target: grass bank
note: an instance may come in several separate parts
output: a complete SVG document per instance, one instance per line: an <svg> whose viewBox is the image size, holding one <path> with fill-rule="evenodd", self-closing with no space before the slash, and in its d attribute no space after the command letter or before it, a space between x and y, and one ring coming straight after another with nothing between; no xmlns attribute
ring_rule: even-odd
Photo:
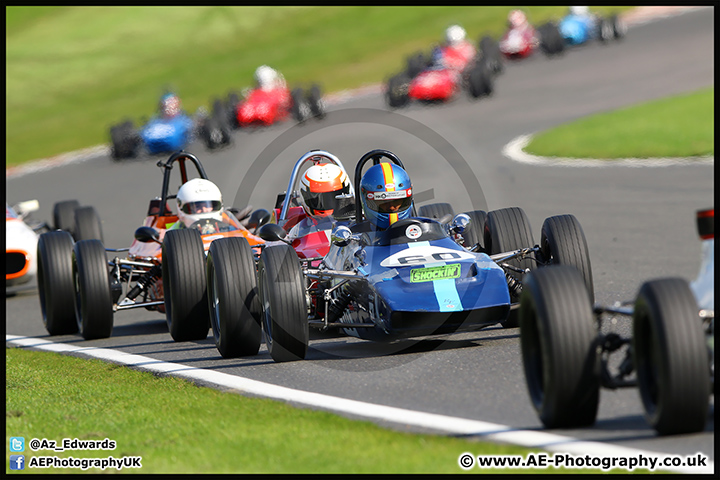
<svg viewBox="0 0 720 480"><path fill-rule="evenodd" d="M470 38L479 39L484 33L498 38L504 30L509 7L368 7L360 6L338 7L239 7L217 6L174 7L113 6L109 7L6 7L6 164L12 165L110 141L109 126L128 116L136 120L153 113L162 90L168 86L179 93L188 112L209 104L211 98L251 85L253 69L264 62L280 70L292 86L320 82L326 93L381 82L402 67L406 56L418 50L427 50L441 39L445 27L454 22L464 25ZM531 21L535 24L564 15L567 7L525 7ZM632 7L596 7L597 12L623 11Z"/></svg>
<svg viewBox="0 0 720 480"><path fill-rule="evenodd" d="M140 470L121 470L129 473L464 473L457 463L460 455L467 452L477 455L526 455L530 450L512 446L468 441L460 438L412 434L383 429L370 422L350 420L327 412L293 408L283 402L248 397L198 386L181 379L159 376L100 361L7 347L6 352L6 452L11 437L25 437L26 467L33 457L43 455L69 458L142 457ZM116 442L115 450L65 451L32 451L28 447L32 438L60 441L64 438L86 440L112 440ZM475 468L468 473L527 473L532 472L601 473L597 470L514 469L492 470ZM71 473L79 470L57 468L40 470L25 468L38 473ZM101 472L100 468L90 468L86 473ZM10 472L8 454L5 472Z"/></svg>
<svg viewBox="0 0 720 480"><path fill-rule="evenodd" d="M533 155L554 157L611 159L622 158L697 157L714 155L714 86L698 91L595 115L559 126L535 136L524 150Z"/></svg>

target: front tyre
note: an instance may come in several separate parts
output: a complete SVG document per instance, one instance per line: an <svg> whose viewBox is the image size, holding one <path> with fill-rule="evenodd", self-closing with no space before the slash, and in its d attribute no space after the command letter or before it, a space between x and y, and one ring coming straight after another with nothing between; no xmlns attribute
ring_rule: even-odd
<svg viewBox="0 0 720 480"><path fill-rule="evenodd" d="M597 332L588 295L582 276L573 266L553 266L533 271L527 278L520 300L520 334L522 358L528 390L533 406L543 424L548 428L574 428L592 425L596 419L599 400L600 379L595 373L597 358L595 346Z"/></svg>
<svg viewBox="0 0 720 480"><path fill-rule="evenodd" d="M207 297L205 270L205 258L203 244L199 231L193 229L167 230L162 247L162 273L166 314L166 318L171 336L175 342L201 340L207 337L210 324Z"/></svg>
<svg viewBox="0 0 720 480"><path fill-rule="evenodd" d="M274 361L279 363L304 359L306 355L309 341L309 326L307 320L307 309L305 301L305 282L300 267L300 263L296 253L289 245L281 244L265 247L261 255L258 270L263 311L262 320L267 348Z"/></svg>
<svg viewBox="0 0 720 480"><path fill-rule="evenodd" d="M217 349L224 359L258 354L262 333L260 320L261 312L261 305L259 301L254 258L247 239L238 237L217 239L212 243L208 252L206 269L211 325Z"/></svg>
<svg viewBox="0 0 720 480"><path fill-rule="evenodd" d="M667 278L645 282L641 287L634 306L632 347L637 374L639 389L648 423L661 435L667 435L699 432L704 430L708 415L710 388L710 371L708 351L696 300L686 281L679 278Z"/></svg>
<svg viewBox="0 0 720 480"><path fill-rule="evenodd" d="M37 269L39 298L45 327L50 335L74 334L78 331L75 309L75 289L72 264L73 240L71 235L66 231L52 231L41 235L38 240L37 253L38 265Z"/></svg>
<svg viewBox="0 0 720 480"><path fill-rule="evenodd" d="M82 335L86 340L111 337L113 325L113 301L109 281L107 260L104 247L101 241L96 239L81 240L75 244L73 250L73 275L75 279L76 291L76 303L77 323Z"/></svg>

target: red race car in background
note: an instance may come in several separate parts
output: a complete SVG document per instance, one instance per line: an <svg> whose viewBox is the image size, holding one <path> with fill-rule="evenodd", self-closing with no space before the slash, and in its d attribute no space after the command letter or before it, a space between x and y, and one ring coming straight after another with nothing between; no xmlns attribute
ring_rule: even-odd
<svg viewBox="0 0 720 480"><path fill-rule="evenodd" d="M509 28L499 41L499 49L504 58L512 60L525 58L531 55L540 48L549 56L562 53L565 45L564 40L557 25L551 22L546 23L536 29L529 23L525 14L519 10L512 10L508 17Z"/></svg>
<svg viewBox="0 0 720 480"><path fill-rule="evenodd" d="M255 73L256 88L248 89L242 97L236 93L230 92L224 105L218 100L213 101L213 112L223 108L229 123L234 128L243 128L251 126L268 126L285 120L291 116L296 121L300 123L312 117L319 119L323 118L325 114L325 108L321 92L320 85L314 84L306 91L300 88L289 89L282 74L264 64L258 68Z"/></svg>
<svg viewBox="0 0 720 480"><path fill-rule="evenodd" d="M465 90L474 98L491 95L493 90L493 75L501 72L500 55L495 43L488 37L484 37L477 48L465 39L465 30L455 24L446 30L446 43L434 49L429 57L420 52L408 58L406 70L388 80L385 95L387 103L392 109L407 105L412 100L427 102L447 101L457 96L460 91Z"/></svg>

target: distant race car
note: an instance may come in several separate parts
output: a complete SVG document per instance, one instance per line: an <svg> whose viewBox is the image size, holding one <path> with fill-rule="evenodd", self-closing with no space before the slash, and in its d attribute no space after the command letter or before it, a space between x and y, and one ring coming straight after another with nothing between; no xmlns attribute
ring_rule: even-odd
<svg viewBox="0 0 720 480"><path fill-rule="evenodd" d="M234 128L245 128L255 126L267 126L284 121L291 117L297 122L301 123L311 118L322 119L325 115L325 106L319 84L314 84L306 92L301 88L288 89L283 80L281 85L270 90L255 88L247 90L246 94L242 97L235 93L229 93L224 106L225 114L230 126ZM216 100L212 103L220 108L221 103Z"/></svg>
<svg viewBox="0 0 720 480"><path fill-rule="evenodd" d="M12 207L6 203L6 286L10 286L27 283L35 278L37 271L37 250L38 236L53 229L53 227L44 222L33 221L30 215L39 209L39 204L37 200L29 200L18 204ZM90 206L80 206L77 200L60 201L54 205L53 210L54 229L67 231L75 239L88 239L97 238L102 239L102 230L100 221L94 208Z"/></svg>
<svg viewBox="0 0 720 480"><path fill-rule="evenodd" d="M568 45L579 45L584 44L592 40L597 40L603 43L607 42L613 39L620 39L624 37L627 29L626 25L618 15L614 14L606 18L591 13L577 14L572 12L560 20L558 24L559 29L564 41Z"/></svg>
<svg viewBox="0 0 720 480"><path fill-rule="evenodd" d="M447 47L438 47L428 56L420 52L408 57L406 70L388 79L385 91L385 98L389 107L396 108L407 105L410 101L431 102L444 102L456 97L461 91L466 90L472 98L478 98L492 94L494 87L494 76L502 71L502 64L497 44L487 35L481 40L476 54L472 56L457 55L454 50Z"/></svg>
<svg viewBox="0 0 720 480"><path fill-rule="evenodd" d="M160 196L151 200L143 226L136 230L135 239L129 248L115 249L105 248L102 241L97 239L73 242L72 236L66 231L51 231L40 236L38 244L40 300L45 327L50 335L80 333L85 339L106 338L112 334L114 312L137 308L165 312L172 339L179 341L206 338L209 327L207 308L199 309L192 308L205 294L204 258L203 253L214 239L237 236L245 238L249 245L256 245L264 242L247 229L256 227L251 222L258 218L259 223L270 220L269 212L256 212L245 220L246 228L233 213L234 209L225 209L222 213L223 223L211 233L201 234L199 229L204 227L200 222L187 228L168 230L179 218L169 207L168 200L176 197L170 190L172 170L179 171L180 186L190 180L188 167L193 164L199 178L208 179L198 158L189 153L181 151L173 154L164 162L157 163L164 173ZM200 263L188 263L197 258L187 252L200 253ZM128 252L123 260L116 255L120 252ZM106 258L106 252L116 256L110 261Z"/></svg>
<svg viewBox="0 0 720 480"><path fill-rule="evenodd" d="M703 242L701 267L696 279L692 282L676 277L649 280L642 284L635 300L608 306L594 304L585 287L583 276L573 267L562 266L532 271L525 283L520 302L520 325L521 347L526 380L532 403L542 423L548 428L576 428L594 425L597 416L600 388L639 387L647 422L661 435L693 433L705 430L709 415L709 397L714 391L714 209L697 211L698 233ZM607 320L616 321L618 317L632 318L632 336L628 338L602 328Z"/></svg>
<svg viewBox="0 0 720 480"><path fill-rule="evenodd" d="M362 157L356 166L354 184L354 213L348 225L336 225L331 232L329 251L320 258L301 258L293 247L284 240L284 228L268 223L257 232L266 242L257 259L243 241L234 242L236 251L223 262L242 266L216 283L217 289L207 297L212 311L229 345L237 345L220 352L225 356L252 355L258 351L262 328L270 355L277 362L304 359L308 348L310 327L320 330L339 329L350 335L370 340L389 340L478 329L499 323L506 327L516 326L511 310L515 310L523 274L538 265L565 262L584 268L592 282L586 241L578 222L571 214L546 219L549 252L540 258L541 248L533 243L527 218L522 210L515 207L488 212L478 211L442 218L442 223L430 217L419 216L397 221L384 231L372 231L364 221L359 195L363 166L370 161L377 165L384 158L402 167L397 155L385 150L373 150ZM441 215L448 204L433 204L418 213L428 215ZM232 243L225 240L214 248Z"/></svg>
<svg viewBox="0 0 720 480"><path fill-rule="evenodd" d="M223 111L216 107L210 116L202 107L193 118L183 111L177 106L172 113L167 115L161 114L154 116L136 130L131 120L126 120L110 128L111 146L111 154L113 159L118 160L130 157L136 157L142 150L151 155L166 154L187 148L196 138L200 138L209 150L231 143L230 129ZM165 100L166 94L161 101L161 105Z"/></svg>
<svg viewBox="0 0 720 480"><path fill-rule="evenodd" d="M541 49L546 55L550 56L559 54L563 52L565 47L563 39L558 26L552 22L547 22L539 27L535 27L529 24L519 27L511 27L505 32L499 41L499 49L505 59L516 60L528 57Z"/></svg>

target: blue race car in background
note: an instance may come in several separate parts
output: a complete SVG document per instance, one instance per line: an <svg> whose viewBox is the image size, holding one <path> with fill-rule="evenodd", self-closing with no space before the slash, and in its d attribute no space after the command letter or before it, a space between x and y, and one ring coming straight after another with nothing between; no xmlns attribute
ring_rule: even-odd
<svg viewBox="0 0 720 480"><path fill-rule="evenodd" d="M230 143L230 128L223 112L214 111L211 117L201 108L194 119L180 109L180 99L174 93L167 93L161 97L158 114L153 117L136 131L131 120L127 120L110 128L110 134L112 146L112 158L116 160L136 156L142 147L151 155L172 153L179 150L183 150L197 138L201 138L210 150Z"/></svg>
<svg viewBox="0 0 720 480"><path fill-rule="evenodd" d="M231 337L227 341L245 345L244 352L258 352L262 328L269 353L275 363L304 359L308 349L310 327L320 330L338 329L349 335L368 340L381 341L476 330L500 323L504 327L517 327L517 317L510 311L516 309L523 275L536 266L567 262L586 272L592 290L590 266L585 237L573 215L550 217L543 226L543 248L534 244L527 218L521 208L513 207L487 212L475 211L453 217L443 214L447 204L426 205L410 218L396 221L387 230L374 230L364 221L359 194L363 166L370 160L376 165L384 158L405 169L397 156L386 150L372 150L361 158L355 170L355 212L347 225L338 225L332 230L330 250L321 258L300 258L285 238L286 231L277 224L264 224L256 233L266 241L259 256L254 257L247 242L220 239L218 245L236 251L223 260L233 265L249 265L242 269L232 269L232 277L225 280L233 289L208 287L208 301L218 324L228 323L219 329ZM254 345L246 345L251 337Z"/></svg>
<svg viewBox="0 0 720 480"><path fill-rule="evenodd" d="M626 30L626 26L616 13L604 19L598 15L590 13L587 7L570 7L570 13L561 19L558 26L566 45L580 45L588 42L592 40L598 40L603 43L624 37Z"/></svg>

